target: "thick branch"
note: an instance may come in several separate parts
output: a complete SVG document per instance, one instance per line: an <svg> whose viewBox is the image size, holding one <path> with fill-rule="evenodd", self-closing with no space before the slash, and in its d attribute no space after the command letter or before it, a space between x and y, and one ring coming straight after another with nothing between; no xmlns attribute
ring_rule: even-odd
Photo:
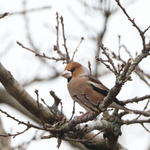
<svg viewBox="0 0 150 150"><path fill-rule="evenodd" d="M0 62L0 81L10 95L12 96L23 106L32 114L36 117L38 118L42 118L44 122L46 122L52 124L55 120L56 119L55 117L48 108L44 107L41 103L40 106L40 111L37 105L37 103L35 99L30 96L27 92L14 78L9 71L5 69L3 65Z"/></svg>
<svg viewBox="0 0 150 150"><path fill-rule="evenodd" d="M113 132L113 124L105 120L95 120L97 121L90 122L86 124L87 126L86 127L86 131L85 129L84 133L88 133L94 130L104 130L105 128L105 130ZM85 127L85 125L83 125L80 127L81 129Z"/></svg>
<svg viewBox="0 0 150 150"><path fill-rule="evenodd" d="M0 89L0 103L4 103L10 106L11 107L12 107L17 110L21 112L21 113L25 115L36 122L39 123L39 119L34 116L28 111L19 103L10 95L9 95L7 91L3 89Z"/></svg>

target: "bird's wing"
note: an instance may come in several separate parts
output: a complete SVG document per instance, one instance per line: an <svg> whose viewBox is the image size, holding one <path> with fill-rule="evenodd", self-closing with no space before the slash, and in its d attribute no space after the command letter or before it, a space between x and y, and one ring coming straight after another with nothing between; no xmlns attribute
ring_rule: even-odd
<svg viewBox="0 0 150 150"><path fill-rule="evenodd" d="M109 89L102 84L98 79L92 76L87 76L89 81L89 83L88 83L92 88L93 90L105 96L107 96L107 95L109 91ZM115 97L114 102L122 106L126 105L121 101L120 101L116 98Z"/></svg>

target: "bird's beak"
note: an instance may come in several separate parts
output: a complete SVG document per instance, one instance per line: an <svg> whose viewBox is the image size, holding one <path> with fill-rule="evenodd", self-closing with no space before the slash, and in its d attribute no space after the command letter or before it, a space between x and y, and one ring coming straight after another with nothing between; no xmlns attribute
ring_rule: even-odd
<svg viewBox="0 0 150 150"><path fill-rule="evenodd" d="M68 78L72 77L72 75L71 71L66 70L60 75L66 78Z"/></svg>

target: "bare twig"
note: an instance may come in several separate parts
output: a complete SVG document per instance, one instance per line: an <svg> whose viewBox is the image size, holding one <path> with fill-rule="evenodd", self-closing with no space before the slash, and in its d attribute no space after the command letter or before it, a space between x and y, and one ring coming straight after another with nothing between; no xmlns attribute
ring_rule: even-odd
<svg viewBox="0 0 150 150"><path fill-rule="evenodd" d="M57 21L56 30L56 45L54 45L54 49L53 47L54 51L56 51L58 53L59 57L65 59L65 55L60 51L59 40L59 14L60 13L56 12L56 23Z"/></svg>
<svg viewBox="0 0 150 150"><path fill-rule="evenodd" d="M91 64L89 60L88 62L88 67L91 74L92 74Z"/></svg>
<svg viewBox="0 0 150 150"><path fill-rule="evenodd" d="M34 135L30 138L29 137L28 141L20 143L20 144L15 147L14 146L14 150L18 149L16 150L21 150L28 149L26 148L30 145L28 144L31 144L31 142L41 139L41 137L43 133L41 135L37 135L37 131L39 130L36 130Z"/></svg>
<svg viewBox="0 0 150 150"><path fill-rule="evenodd" d="M144 112L146 109L150 101L150 100L148 100L143 110L143 115L144 113ZM142 113L138 115L140 116L138 116L133 120L138 120L141 116L142 114Z"/></svg>
<svg viewBox="0 0 150 150"><path fill-rule="evenodd" d="M141 123L142 127L148 132L150 133L150 129L149 131L144 125L144 123Z"/></svg>
<svg viewBox="0 0 150 150"><path fill-rule="evenodd" d="M99 61L105 65L106 67L107 68L112 72L114 73L114 70L110 67L111 66L106 63L107 62L109 61L107 60L103 60L102 58L98 58L96 55L95 59L98 61Z"/></svg>
<svg viewBox="0 0 150 150"><path fill-rule="evenodd" d="M22 134L29 130L31 127L28 127L27 125L26 129L23 130L23 131L12 134L13 133L1 134L0 135L0 136L7 137L12 136L14 138L17 136Z"/></svg>
<svg viewBox="0 0 150 150"><path fill-rule="evenodd" d="M71 61L73 61L76 53L77 52L79 47L84 39L84 37L81 37L81 39L77 47L76 48L76 49L73 53L73 55Z"/></svg>
<svg viewBox="0 0 150 150"><path fill-rule="evenodd" d="M41 98L41 100L47 107L47 108L51 109L50 110L53 114L53 116L54 114L59 121L60 117L55 113L57 112L52 109L54 108L52 108L45 103L47 102L43 101L45 100Z"/></svg>
<svg viewBox="0 0 150 150"><path fill-rule="evenodd" d="M121 47L123 47L126 52L133 61L133 58L130 52L125 45L121 45Z"/></svg>
<svg viewBox="0 0 150 150"><path fill-rule="evenodd" d="M56 43L58 53L60 53L60 51L58 51L59 49L59 14L60 13L56 12L56 19L57 23L56 28L56 36L57 40L56 38Z"/></svg>
<svg viewBox="0 0 150 150"><path fill-rule="evenodd" d="M41 130L47 130L43 128L32 124L29 122L26 123L17 119L6 112L1 109L0 108L0 112L1 112L6 115L8 115L6 116L16 121L17 122L19 123L17 124L22 124L28 127L28 128L32 128L30 127ZM27 128L26 130L28 130ZM14 136L14 135L13 134L13 136Z"/></svg>
<svg viewBox="0 0 150 150"><path fill-rule="evenodd" d="M11 12L10 15L19 15L17 14L22 15L34 12L39 11L41 11L45 9L51 9L51 6L42 6L44 7L35 8L22 11Z"/></svg>
<svg viewBox="0 0 150 150"><path fill-rule="evenodd" d="M113 56L113 58L122 62L123 64L120 66L118 63L118 69L119 75L122 70L123 72L123 69L126 63L121 57L120 47L121 49L121 47L124 48L124 49L131 59L133 62L134 60L133 56L132 56L130 51L127 49L125 45L120 45L120 35L119 38L119 42L117 43L119 43L118 47L119 45L118 56L113 52L111 52ZM135 70L135 72L143 82L145 82L150 88L150 85L148 81L150 81L146 79L146 78L150 79L150 75L144 72L140 67L141 66L137 66Z"/></svg>
<svg viewBox="0 0 150 150"><path fill-rule="evenodd" d="M150 87L150 83L148 83L149 79L148 82L145 77L148 77L146 78L150 79L150 76L147 74L142 70L140 70L142 69L138 66L135 71L135 72L139 77L142 81Z"/></svg>
<svg viewBox="0 0 150 150"><path fill-rule="evenodd" d="M38 56L44 58L55 60L55 61L64 60L64 58L60 58L50 57L46 55L44 54L46 53L40 54L37 52L33 50L31 50L31 49L26 47L21 43L17 41L17 44L23 48L35 54L35 56Z"/></svg>
<svg viewBox="0 0 150 150"><path fill-rule="evenodd" d="M127 124L127 125L131 124L142 123L150 123L150 119L141 119L137 120L127 120L123 121L123 124Z"/></svg>
<svg viewBox="0 0 150 150"><path fill-rule="evenodd" d="M39 97L38 90L35 89L35 91L37 98L37 105L39 110L40 112L40 110Z"/></svg>
<svg viewBox="0 0 150 150"><path fill-rule="evenodd" d="M5 17L10 13L6 12L4 14L0 15L0 19L4 18Z"/></svg>
<svg viewBox="0 0 150 150"><path fill-rule="evenodd" d="M104 44L101 44L100 47L102 49L102 53L107 57L107 60L103 60L102 58L98 58L98 56L95 57L96 60L101 62L112 72L116 75L118 75L118 72L112 59L110 56L109 52L108 54L108 49L107 48L102 45ZM109 63L110 65L106 64ZM111 64L112 68L110 67Z"/></svg>
<svg viewBox="0 0 150 150"><path fill-rule="evenodd" d="M131 18L123 6L121 5L120 0L116 0L116 1L118 5L122 10L128 19L132 24L138 31L140 34L143 46L143 49L145 49L145 38L144 34L149 30L150 26L148 27L143 31L141 30L137 24L136 24L134 19L131 19Z"/></svg>
<svg viewBox="0 0 150 150"><path fill-rule="evenodd" d="M83 98L75 94L72 96L75 97L77 99L84 105L88 108L89 108L89 110L97 112L99 112L98 105L99 107L99 103L96 104L91 101L86 95L86 93L81 93L81 94L84 98L85 99L87 100L85 101L82 99Z"/></svg>
<svg viewBox="0 0 150 150"><path fill-rule="evenodd" d="M75 101L73 101L73 107L72 114L69 120L70 122L72 120L75 113Z"/></svg>
<svg viewBox="0 0 150 150"><path fill-rule="evenodd" d="M133 60L133 61L132 63L130 59L129 59L123 71L120 75L116 76L116 83L114 87L110 90L108 94L105 98L104 103L103 103L100 105L100 109L106 108L107 107L112 103L114 99L120 91L123 85L126 81L131 79L130 76L133 71L134 71L137 66L142 60L148 56L149 56L150 52L150 43L146 45L145 48L146 49L143 49L139 55Z"/></svg>
<svg viewBox="0 0 150 150"><path fill-rule="evenodd" d="M35 91L37 98L37 105L39 112L38 111L40 118L40 120L44 128L46 128L44 120L41 114L41 110L42 111L40 106L39 97L38 90L35 90Z"/></svg>
<svg viewBox="0 0 150 150"><path fill-rule="evenodd" d="M60 17L62 28L62 33L64 44L63 45L65 49L66 53L66 58L67 64L70 60L70 55L69 57L68 49L66 43L65 31L64 24L64 20L62 16Z"/></svg>
<svg viewBox="0 0 150 150"><path fill-rule="evenodd" d="M125 104L130 103L135 103L133 102L138 103L140 101L146 100L146 99L150 98L150 95L144 95L146 96L139 97L135 97L131 99L125 100L124 102Z"/></svg>

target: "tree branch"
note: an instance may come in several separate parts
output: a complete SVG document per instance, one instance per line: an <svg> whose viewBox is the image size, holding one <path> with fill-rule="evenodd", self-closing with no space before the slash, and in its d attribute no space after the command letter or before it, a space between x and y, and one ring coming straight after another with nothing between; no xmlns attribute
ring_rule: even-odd
<svg viewBox="0 0 150 150"><path fill-rule="evenodd" d="M52 124L55 120L56 119L52 112L47 108L45 107L41 104L39 104L40 106L40 113L39 111L36 100L30 96L27 92L14 78L9 71L5 69L3 65L0 62L0 81L10 95L12 96L23 106L32 114L36 117L39 118L41 118L42 117L45 122Z"/></svg>
<svg viewBox="0 0 150 150"><path fill-rule="evenodd" d="M131 76L131 74L135 69L141 61L149 55L150 55L150 43L148 44L147 44L138 56L134 59L132 63L131 62L127 63L126 64L124 68L124 69L120 75L116 76L116 82L114 87L110 90L108 94L105 98L104 103L104 108L108 107L113 101L114 99L120 91L123 85L126 81L131 79L130 74ZM102 104L101 106L103 107Z"/></svg>
<svg viewBox="0 0 150 150"><path fill-rule="evenodd" d="M38 123L40 122L38 118L37 118L33 115L19 103L10 95L9 95L7 91L3 89L0 89L0 103L4 103L17 110L20 111L20 112L28 117Z"/></svg>

